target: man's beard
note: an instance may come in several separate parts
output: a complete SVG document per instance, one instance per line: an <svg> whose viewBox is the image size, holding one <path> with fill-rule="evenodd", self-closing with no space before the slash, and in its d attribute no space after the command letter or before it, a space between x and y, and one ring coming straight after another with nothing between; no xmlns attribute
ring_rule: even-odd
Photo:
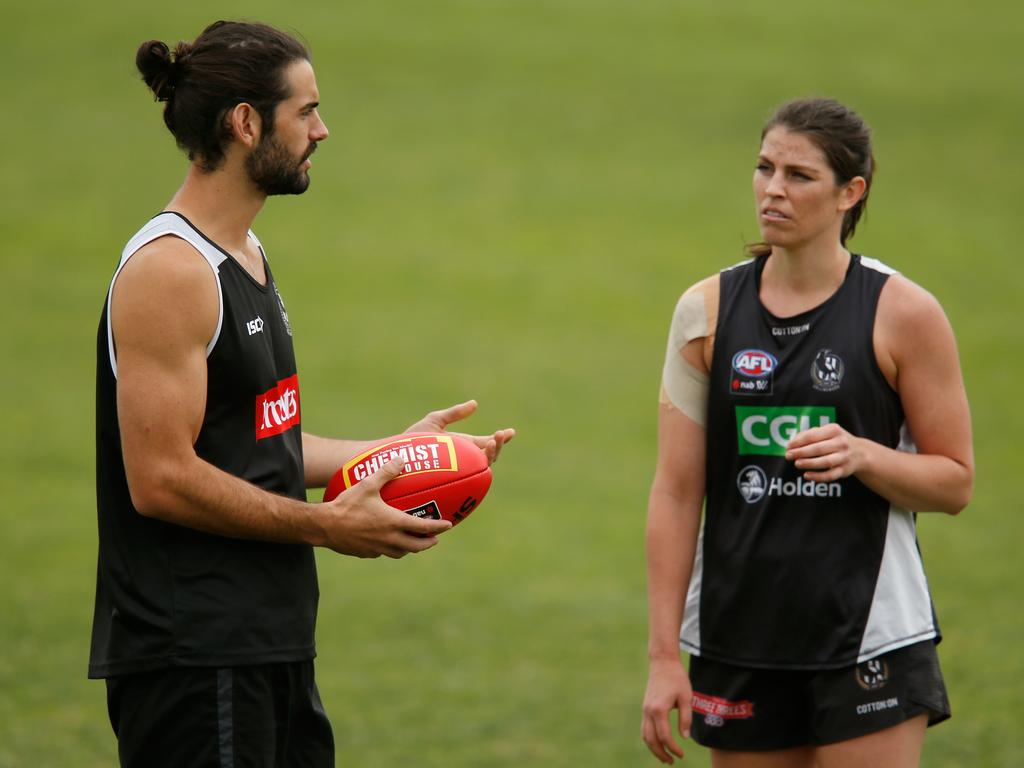
<svg viewBox="0 0 1024 768"><path fill-rule="evenodd" d="M311 143L307 152L298 160L282 145L278 143L275 136L272 134L264 137L244 162L250 178L262 192L269 196L275 195L300 194L307 190L311 178L302 166L305 161L316 149L316 143Z"/></svg>

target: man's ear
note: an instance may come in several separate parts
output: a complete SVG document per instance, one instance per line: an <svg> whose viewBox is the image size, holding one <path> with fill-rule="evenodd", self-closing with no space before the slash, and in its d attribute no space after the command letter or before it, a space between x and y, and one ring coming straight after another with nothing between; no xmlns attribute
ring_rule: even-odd
<svg viewBox="0 0 1024 768"><path fill-rule="evenodd" d="M232 138L237 141L243 146L251 149L259 143L262 130L262 120L257 110L250 103L243 102L238 104L227 113L225 117L226 126L232 134Z"/></svg>

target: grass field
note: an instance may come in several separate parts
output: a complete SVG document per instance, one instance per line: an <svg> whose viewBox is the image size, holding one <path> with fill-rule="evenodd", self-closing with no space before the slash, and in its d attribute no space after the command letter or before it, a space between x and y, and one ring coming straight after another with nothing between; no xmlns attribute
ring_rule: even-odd
<svg viewBox="0 0 1024 768"><path fill-rule="evenodd" d="M1015 4L868 0L859 4L636 0L477 0L306 2L287 12L279 2L82 3L8 3L1 84L6 142L0 173L0 260L6 296L0 305L6 435L0 452L0 768L108 766L117 762L101 684L85 680L96 558L92 420L95 328L107 282L125 239L171 196L186 168L132 64L141 40L191 38L213 18L256 18L299 30L312 46L330 138L316 155L312 191L300 198L271 200L257 223L296 328L306 429L363 438L397 432L427 410L475 396L482 405L469 430L515 425L521 433L502 457L488 503L435 551L403 561L357 561L320 553L319 683L339 741L339 766L654 766L638 737L646 642L642 532L654 456L655 400L668 321L676 298L689 283L740 258L742 243L757 236L749 184L761 124L776 103L798 94L830 94L855 106L874 127L880 172L855 247L904 271L939 296L957 331L974 418L978 475L974 502L958 519L924 516L919 534L946 640L940 646L955 717L928 735L925 766L1024 766L1019 712L1024 704L1022 521L1018 489L1024 420L1014 405L1024 374L1019 236L1023 111L1019 42L1024 12ZM685 764L707 766L707 753L692 745Z"/></svg>

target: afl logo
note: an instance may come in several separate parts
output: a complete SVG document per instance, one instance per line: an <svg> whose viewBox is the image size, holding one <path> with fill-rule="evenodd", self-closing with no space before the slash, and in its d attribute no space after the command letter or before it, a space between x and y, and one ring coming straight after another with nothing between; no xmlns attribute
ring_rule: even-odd
<svg viewBox="0 0 1024 768"><path fill-rule="evenodd" d="M746 502L751 504L755 503L764 497L768 489L767 476L761 468L755 465L749 465L740 470L737 480L737 486L740 493Z"/></svg>
<svg viewBox="0 0 1024 768"><path fill-rule="evenodd" d="M744 376L754 378L763 378L769 376L777 366L777 359L772 355L761 350L749 349L735 353L732 362L732 367L738 373Z"/></svg>

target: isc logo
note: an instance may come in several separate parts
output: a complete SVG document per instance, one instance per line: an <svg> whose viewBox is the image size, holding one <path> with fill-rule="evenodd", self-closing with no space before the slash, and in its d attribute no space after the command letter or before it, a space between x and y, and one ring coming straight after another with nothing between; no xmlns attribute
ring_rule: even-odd
<svg viewBox="0 0 1024 768"><path fill-rule="evenodd" d="M732 365L735 371L745 376L758 378L770 375L777 365L777 359L772 355L761 350L749 349L736 353L733 358Z"/></svg>

